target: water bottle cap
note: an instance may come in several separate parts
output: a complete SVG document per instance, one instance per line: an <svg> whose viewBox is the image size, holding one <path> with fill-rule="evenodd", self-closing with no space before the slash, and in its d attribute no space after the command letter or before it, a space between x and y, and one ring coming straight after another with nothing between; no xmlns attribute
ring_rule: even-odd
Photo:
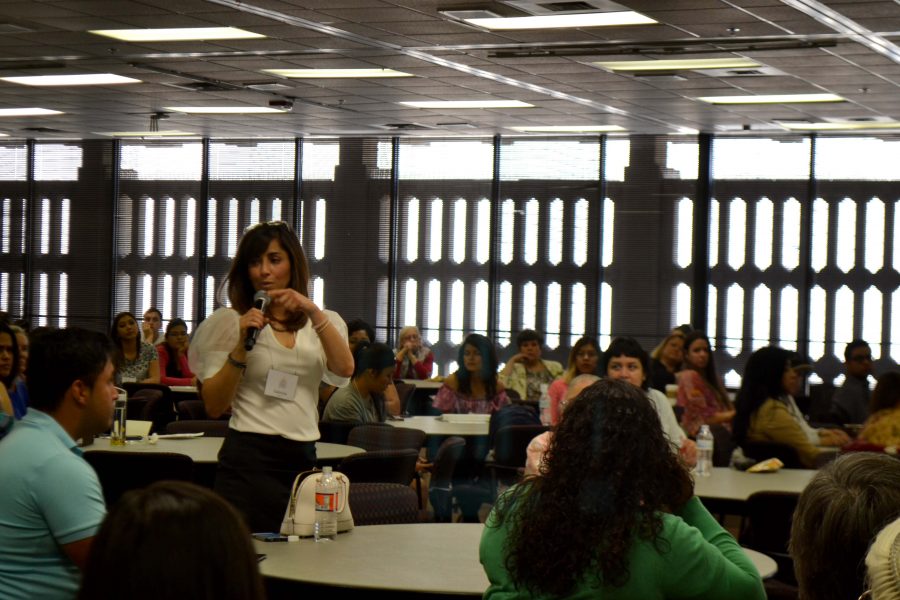
<svg viewBox="0 0 900 600"><path fill-rule="evenodd" d="M323 466L322 471L323 475L330 475L332 472L332 466Z"/></svg>

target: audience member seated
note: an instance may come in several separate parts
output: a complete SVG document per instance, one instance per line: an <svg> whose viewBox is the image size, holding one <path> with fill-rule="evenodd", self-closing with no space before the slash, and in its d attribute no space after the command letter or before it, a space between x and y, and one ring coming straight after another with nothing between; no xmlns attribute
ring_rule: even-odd
<svg viewBox="0 0 900 600"><path fill-rule="evenodd" d="M541 477L528 477L498 499L483 531L479 555L490 584L483 598L590 597L609 599L677 598L759 600L766 598L758 572L731 535L720 526L693 494L688 468L670 451L670 441L663 433L657 413L643 392L626 382L603 380L587 388L566 410L547 451L545 468Z"/></svg>
<svg viewBox="0 0 900 600"><path fill-rule="evenodd" d="M796 452L802 464L807 467L816 467L818 457L824 450L818 446L841 446L849 441L848 436L840 430L814 429L808 425L793 399L793 395L798 393L802 382L800 371L809 366L800 364L792 352L773 346L768 346L755 351L748 360L737 399L737 412L734 422L733 434L736 442L742 446L746 443L775 443L792 447Z"/></svg>
<svg viewBox="0 0 900 600"><path fill-rule="evenodd" d="M143 315L141 326L141 340L154 346L163 342L160 335L163 320L161 312L157 308L151 307Z"/></svg>
<svg viewBox="0 0 900 600"><path fill-rule="evenodd" d="M720 378L717 374L709 340L704 332L694 331L686 337L684 345L684 370L677 373L678 393L677 404L683 408L681 423L684 430L689 436L694 437L702 424L722 424L729 428L735 412Z"/></svg>
<svg viewBox="0 0 900 600"><path fill-rule="evenodd" d="M0 320L0 412L16 418L21 418L16 415L17 409L11 397L15 389L20 365L20 358L18 342L15 334L6 320Z"/></svg>
<svg viewBox="0 0 900 600"><path fill-rule="evenodd" d="M354 354L355 369L350 385L339 389L332 395L325 408L322 421L349 423L375 423L384 422L387 416L382 395L391 382L394 363L394 354L386 344L362 342L357 348Z"/></svg>
<svg viewBox="0 0 900 600"><path fill-rule="evenodd" d="M839 457L819 471L800 496L793 518L790 547L801 598L808 600L841 600L858 598L864 589L865 570L864 559L869 545L881 529L900 515L900 461L882 454L866 453L854 453Z"/></svg>
<svg viewBox="0 0 900 600"><path fill-rule="evenodd" d="M358 346L363 342L367 342L371 343L375 342L375 330L367 323L360 319L355 319L347 322L348 332L348 342L351 352L355 352Z"/></svg>
<svg viewBox="0 0 900 600"><path fill-rule="evenodd" d="M844 352L845 362L845 379L841 387L837 389L832 397L832 402L829 414L829 420L838 425L864 423L869 415L870 394L868 378L872 373L872 352L866 341L857 339L850 342L846 347Z"/></svg>
<svg viewBox="0 0 900 600"><path fill-rule="evenodd" d="M681 329L675 329L651 352L650 375L650 387L656 389L665 394L667 385L676 385L676 374L681 368L683 363L685 334Z"/></svg>
<svg viewBox="0 0 900 600"><path fill-rule="evenodd" d="M188 343L187 324L181 319L177 318L170 321L166 329L164 342L156 347L158 353L162 384L172 386L191 386L196 385L196 378L190 368L187 355Z"/></svg>
<svg viewBox="0 0 900 600"><path fill-rule="evenodd" d="M128 493L111 509L96 538L88 561L79 598L83 600L111 600L125 598L132 600L159 600L170 598L232 600L261 600L265 597L256 554L248 531L237 511L219 496L208 490L187 482L165 481Z"/></svg>
<svg viewBox="0 0 900 600"><path fill-rule="evenodd" d="M545 455L553 435L553 430L548 430L536 436L531 441L526 449L526 464L524 474L528 476L539 475L541 469L545 464ZM574 377L568 386L564 398L560 405L560 418L564 417L565 409L576 401L583 390L600 380L597 375L589 374L582 374Z"/></svg>
<svg viewBox="0 0 900 600"><path fill-rule="evenodd" d="M556 425L561 415L560 403L566 396L566 391L574 377L584 374L596 374L600 351L596 340L588 337L581 337L574 345L569 354L567 368L563 376L557 379L549 386L548 393L550 400L550 419L552 425Z"/></svg>
<svg viewBox="0 0 900 600"><path fill-rule="evenodd" d="M672 444L672 450L681 456L690 469L696 464L697 458L696 444L685 435L676 418L670 403L664 394L657 390L649 387L647 378L649 358L647 354L637 341L632 338L619 337L614 339L604 354L601 361L601 372L605 371L607 377L626 381L643 390L657 413L664 433Z"/></svg>
<svg viewBox="0 0 900 600"><path fill-rule="evenodd" d="M432 375L434 355L428 346L423 344L419 330L416 326L406 326L400 330L398 338L398 346L396 352L396 365L393 375L394 379L413 379L422 380L429 379Z"/></svg>
<svg viewBox="0 0 900 600"><path fill-rule="evenodd" d="M543 339L535 330L522 330L515 340L519 352L510 358L499 375L499 381L507 388L516 392L523 401L538 403L542 394L542 386L551 384L555 379L563 374L562 365L558 362L541 359Z"/></svg>
<svg viewBox="0 0 900 600"><path fill-rule="evenodd" d="M0 497L0 595L8 599L73 598L95 534L105 514L104 496L97 475L83 458L75 440L88 439L110 428L117 393L114 380L113 348L104 334L74 328L65 330L44 330L33 334L29 360L30 407L26 415L0 443L0 480L4 483ZM118 548L125 557L135 548Z"/></svg>
<svg viewBox="0 0 900 600"><path fill-rule="evenodd" d="M133 315L129 312L122 312L115 316L111 329L110 336L117 350L117 371L116 378L118 383L136 382L141 383L160 383L160 372L158 355L155 347L149 343L140 341L137 323Z"/></svg>
<svg viewBox="0 0 900 600"><path fill-rule="evenodd" d="M469 413L492 414L509 403L504 386L498 382L497 371L498 363L493 344L488 338L479 334L469 334L459 349L457 362L460 366L456 372L448 376L436 395L433 406L445 413Z"/></svg>
<svg viewBox="0 0 900 600"><path fill-rule="evenodd" d="M869 596L859 596L871 600L900 600L900 519L896 519L880 531L869 549L865 559Z"/></svg>
<svg viewBox="0 0 900 600"><path fill-rule="evenodd" d="M28 394L26 382L26 371L28 358L29 344L29 338L27 332L23 327L13 324L10 327L15 334L19 355L19 364L18 375L14 382L10 390L9 395L14 413L15 420L21 419L26 414L28 406Z"/></svg>
<svg viewBox="0 0 900 600"><path fill-rule="evenodd" d="M870 410L871 414L859 435L859 439L863 441L884 446L900 446L900 372L890 371L880 376L870 401Z"/></svg>

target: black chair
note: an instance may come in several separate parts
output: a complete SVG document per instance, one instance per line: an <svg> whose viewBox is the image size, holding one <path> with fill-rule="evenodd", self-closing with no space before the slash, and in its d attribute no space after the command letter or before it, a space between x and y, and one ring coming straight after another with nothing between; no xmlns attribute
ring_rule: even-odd
<svg viewBox="0 0 900 600"><path fill-rule="evenodd" d="M423 431L416 429L395 427L384 424L366 424L354 427L350 432L346 440L347 445L359 447L368 451L381 450L411 449L417 451L424 445L426 435Z"/></svg>
<svg viewBox="0 0 900 600"><path fill-rule="evenodd" d="M96 450L83 453L84 458L96 471L102 487L107 507L111 506L127 491L141 488L160 480L173 480L194 481L194 463L190 457L183 454L159 452L128 452Z"/></svg>
<svg viewBox="0 0 900 600"><path fill-rule="evenodd" d="M320 421L318 426L320 433L320 440L318 441L339 444L347 444L347 439L350 432L356 427L360 426L360 423L350 423L336 422Z"/></svg>
<svg viewBox="0 0 900 600"><path fill-rule="evenodd" d="M402 413L411 414L411 410L415 407L410 406L409 404L414 395L416 389L415 385L406 383L395 379L394 384L397 392Z"/></svg>
<svg viewBox="0 0 900 600"><path fill-rule="evenodd" d="M783 462L785 468L804 468L797 452L793 447L783 444L764 442L751 442L745 441L741 445L744 455L754 459L760 461L770 458L777 458Z"/></svg>
<svg viewBox="0 0 900 600"><path fill-rule="evenodd" d="M219 420L208 420L195 419L189 420L176 421L168 424L165 431L170 434L189 433L204 433L206 437L225 437L229 427L228 421Z"/></svg>
<svg viewBox="0 0 900 600"><path fill-rule="evenodd" d="M485 463L491 475L491 492L495 499L499 483L511 484L519 480L526 463L526 449L533 438L548 430L548 426L538 425L510 425L499 429L494 437L493 458Z"/></svg>
<svg viewBox="0 0 900 600"><path fill-rule="evenodd" d="M713 467L726 467L730 465L732 453L737 446L734 440L730 430L721 424L715 424L710 426L710 430L713 436L714 445L713 448Z"/></svg>
<svg viewBox="0 0 900 600"><path fill-rule="evenodd" d="M351 478L348 499L355 526L415 523L419 522L419 512L416 494L409 486L395 483L357 482Z"/></svg>
<svg viewBox="0 0 900 600"><path fill-rule="evenodd" d="M343 459L337 470L345 474L351 480L351 485L368 482L379 483L395 483L408 486L413 480L418 459L418 452L410 449L400 450L380 450L367 452L350 456Z"/></svg>
<svg viewBox="0 0 900 600"><path fill-rule="evenodd" d="M209 417L201 400L181 400L176 405L176 410L179 420L207 420Z"/></svg>
<svg viewBox="0 0 900 600"><path fill-rule="evenodd" d="M176 419L176 414L173 399L168 386L157 384L129 383L121 384L128 394L127 418L140 420L153 421L152 431L157 432L165 431L166 425Z"/></svg>
<svg viewBox="0 0 900 600"><path fill-rule="evenodd" d="M464 438L457 436L452 436L445 439L439 448L431 464L425 469L431 472L431 478L429 486L429 497L434 513L434 521L439 522L452 522L452 480L456 465L463 454L466 444Z"/></svg>
<svg viewBox="0 0 900 600"><path fill-rule="evenodd" d="M768 555L778 564L778 571L775 578L788 585L796 585L793 567L793 561L788 551L792 522L792 517L799 498L799 494L783 492L758 492L751 495L744 504L745 512L739 536L739 541L741 545Z"/></svg>

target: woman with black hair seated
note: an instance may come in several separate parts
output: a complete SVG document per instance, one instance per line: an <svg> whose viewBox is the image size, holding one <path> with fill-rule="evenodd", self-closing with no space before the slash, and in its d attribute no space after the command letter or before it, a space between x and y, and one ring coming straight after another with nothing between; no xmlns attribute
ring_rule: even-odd
<svg viewBox="0 0 900 600"><path fill-rule="evenodd" d="M459 367L456 372L447 377L436 395L433 406L445 413L466 413L493 414L509 402L504 386L499 382L497 372L498 362L493 344L487 337L479 334L469 334L459 349L458 361Z"/></svg>
<svg viewBox="0 0 900 600"><path fill-rule="evenodd" d="M545 473L525 480L500 497L487 521L481 540L480 558L490 583L483 598L585 597L608 599L671 598L762 600L766 596L757 570L730 534L722 528L694 495L688 470L671 450L656 412L643 391L623 381L603 380L587 388L566 410L547 451Z"/></svg>
<svg viewBox="0 0 900 600"><path fill-rule="evenodd" d="M156 347L158 353L162 384L172 386L187 386L196 385L196 378L190 368L187 356L188 344L187 326L184 320L175 317L167 325L163 342Z"/></svg>
<svg viewBox="0 0 900 600"><path fill-rule="evenodd" d="M849 441L848 436L840 430L814 429L807 424L792 397L800 387L800 366L793 352L774 346L767 346L754 352L748 360L736 400L736 414L733 424L733 434L735 442L742 446L746 443L775 443L792 447L796 452L801 463L807 467L813 467L823 450L817 446L830 445L839 446Z"/></svg>
<svg viewBox="0 0 900 600"><path fill-rule="evenodd" d="M322 421L352 423L378 423L386 420L385 402L383 395L387 387L391 384L394 361L394 353L386 344L361 342L354 353L355 369L350 385L339 389L333 393L325 408Z"/></svg>

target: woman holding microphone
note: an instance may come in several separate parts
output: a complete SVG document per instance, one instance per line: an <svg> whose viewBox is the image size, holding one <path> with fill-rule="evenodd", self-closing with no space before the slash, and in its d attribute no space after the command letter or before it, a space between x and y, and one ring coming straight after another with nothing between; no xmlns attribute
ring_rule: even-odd
<svg viewBox="0 0 900 600"><path fill-rule="evenodd" d="M228 432L220 452L215 490L235 505L244 514L251 531L278 531L295 475L316 465L315 441L319 438L317 403L320 380L338 387L347 386L353 367L344 320L334 312L322 310L308 298L309 273L305 255L293 230L284 222L259 223L244 232L227 279L227 292L232 308L220 308L199 326L190 347L190 360L207 413L214 419L232 407Z"/></svg>

